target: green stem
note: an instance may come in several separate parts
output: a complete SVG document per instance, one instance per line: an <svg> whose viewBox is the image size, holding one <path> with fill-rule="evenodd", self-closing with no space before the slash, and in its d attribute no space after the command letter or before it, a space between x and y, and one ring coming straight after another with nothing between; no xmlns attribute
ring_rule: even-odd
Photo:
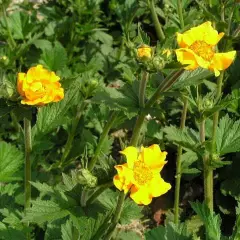
<svg viewBox="0 0 240 240"><path fill-rule="evenodd" d="M121 214L124 204L125 196L124 191L121 191L119 194L118 200L116 208L112 222L108 231L110 233L106 236L105 240L109 240L111 239L114 232L116 226L120 218Z"/></svg>
<svg viewBox="0 0 240 240"><path fill-rule="evenodd" d="M152 18L155 28L158 39L161 41L165 40L165 36L160 23L155 9L155 5L154 0L149 0L149 5Z"/></svg>
<svg viewBox="0 0 240 240"><path fill-rule="evenodd" d="M25 118L24 119L24 131L25 149L25 197L24 210L26 215L26 212L27 208L30 208L31 202L31 183L30 185L31 177L31 165L30 154L32 149L31 134L31 122L29 119ZM30 239L30 235L28 232L26 236L28 240Z"/></svg>
<svg viewBox="0 0 240 240"><path fill-rule="evenodd" d="M179 18L181 30L182 29L184 28L184 23L183 14L182 9L183 11L182 5L182 1L181 0L177 0L177 10Z"/></svg>
<svg viewBox="0 0 240 240"><path fill-rule="evenodd" d="M99 186L98 187L98 188L89 198L86 203L86 205L89 205L94 202L95 198L96 200L98 196L104 191L108 188L112 187L113 186L113 182L112 181L107 183L106 183Z"/></svg>
<svg viewBox="0 0 240 240"><path fill-rule="evenodd" d="M178 146L177 156L176 165L176 172L175 189L174 208L174 223L177 225L179 221L179 204L180 192L181 174L181 163L182 151L182 147L180 146ZM188 100L185 96L184 101L184 103L181 118L180 129L184 129L186 120L188 105Z"/></svg>
<svg viewBox="0 0 240 240"><path fill-rule="evenodd" d="M212 5L212 0L209 0L209 6L211 9Z"/></svg>
<svg viewBox="0 0 240 240"><path fill-rule="evenodd" d="M107 136L115 121L117 117L117 113L116 112L112 112L111 116L110 116L109 120L105 126L102 133L98 144L94 155L90 162L88 166L89 171L92 171L97 161L97 160L102 148L102 146Z"/></svg>
<svg viewBox="0 0 240 240"><path fill-rule="evenodd" d="M213 172L209 165L209 157L205 154L204 153L203 160L203 164L204 190L204 198L207 205L212 212L213 210L213 186L212 188L213 182ZM200 139L201 143L204 143L205 141L205 121L203 118L200 123Z"/></svg>
<svg viewBox="0 0 240 240"><path fill-rule="evenodd" d="M139 106L143 108L144 108L145 104L145 92L148 79L149 74L148 73L147 71L143 71L142 78L141 82L140 80L139 91Z"/></svg>
<svg viewBox="0 0 240 240"><path fill-rule="evenodd" d="M5 23L9 39L9 45L12 51L15 47L16 45L16 43L13 37L10 29L9 26L6 13L6 10L3 3L2 6L3 19Z"/></svg>
<svg viewBox="0 0 240 240"><path fill-rule="evenodd" d="M83 100L80 105L77 108L77 113L75 117L72 122L72 127L70 133L69 133L67 141L65 147L64 152L60 161L60 165L61 167L64 163L69 154L72 147L72 143L74 139L75 134L77 127L82 115L84 109L86 105L86 104Z"/></svg>

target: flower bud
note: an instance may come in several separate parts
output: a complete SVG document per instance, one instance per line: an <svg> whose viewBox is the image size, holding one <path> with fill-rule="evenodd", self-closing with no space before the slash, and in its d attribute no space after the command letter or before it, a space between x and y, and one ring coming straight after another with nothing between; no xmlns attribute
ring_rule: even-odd
<svg viewBox="0 0 240 240"><path fill-rule="evenodd" d="M9 61L9 58L6 56L1 56L0 59L0 63L4 64L5 66L8 65Z"/></svg>
<svg viewBox="0 0 240 240"><path fill-rule="evenodd" d="M152 56L152 50L150 46L144 44L140 46L137 50L137 56L139 60L144 61L150 60Z"/></svg>
<svg viewBox="0 0 240 240"><path fill-rule="evenodd" d="M90 171L86 169L82 169L78 171L77 175L79 182L81 185L85 185L89 187L95 187L97 184L97 179L96 177L92 175Z"/></svg>
<svg viewBox="0 0 240 240"><path fill-rule="evenodd" d="M156 69L157 70L162 70L164 68L165 64L165 62L163 58L159 56L155 56L153 60L153 65Z"/></svg>

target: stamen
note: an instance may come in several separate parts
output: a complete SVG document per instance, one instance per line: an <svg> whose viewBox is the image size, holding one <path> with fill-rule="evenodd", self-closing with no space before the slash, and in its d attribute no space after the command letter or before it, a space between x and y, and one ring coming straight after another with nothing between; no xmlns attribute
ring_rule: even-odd
<svg viewBox="0 0 240 240"><path fill-rule="evenodd" d="M134 173L134 178L137 182L140 185L144 185L150 181L152 179L153 175L153 174L150 168L142 161L136 161L134 165L133 171Z"/></svg>
<svg viewBox="0 0 240 240"><path fill-rule="evenodd" d="M195 53L199 56L203 58L204 60L209 61L213 58L214 54L214 51L212 46L203 41L195 41L189 48Z"/></svg>

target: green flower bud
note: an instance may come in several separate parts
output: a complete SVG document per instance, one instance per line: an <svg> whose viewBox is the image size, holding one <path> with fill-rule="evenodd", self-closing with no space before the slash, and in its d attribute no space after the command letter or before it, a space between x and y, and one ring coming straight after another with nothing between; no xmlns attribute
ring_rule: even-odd
<svg viewBox="0 0 240 240"><path fill-rule="evenodd" d="M95 187L97 184L97 179L96 177L92 175L90 171L86 169L82 169L78 171L77 175L79 182L81 185L85 185L91 188L91 187Z"/></svg>
<svg viewBox="0 0 240 240"><path fill-rule="evenodd" d="M162 70L164 67L165 66L165 62L163 58L159 56L155 56L153 59L153 66L158 70Z"/></svg>

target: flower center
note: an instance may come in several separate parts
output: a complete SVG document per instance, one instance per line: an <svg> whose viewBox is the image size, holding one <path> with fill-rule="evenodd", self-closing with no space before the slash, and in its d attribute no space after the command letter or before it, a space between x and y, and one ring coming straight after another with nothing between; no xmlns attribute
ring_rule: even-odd
<svg viewBox="0 0 240 240"><path fill-rule="evenodd" d="M214 52L212 46L203 41L195 41L189 48L195 53L199 56L203 58L204 60L209 61L213 58L214 54Z"/></svg>
<svg viewBox="0 0 240 240"><path fill-rule="evenodd" d="M134 164L133 170L134 172L134 178L139 185L143 185L147 183L152 179L153 175L153 174L150 168L142 161L136 161Z"/></svg>

